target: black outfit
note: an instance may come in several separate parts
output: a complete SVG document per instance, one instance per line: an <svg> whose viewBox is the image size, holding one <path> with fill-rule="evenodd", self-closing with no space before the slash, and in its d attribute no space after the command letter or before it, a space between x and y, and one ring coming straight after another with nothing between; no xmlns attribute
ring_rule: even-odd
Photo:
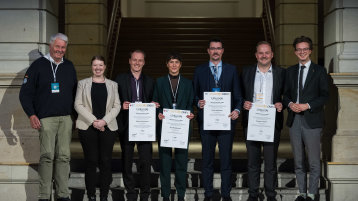
<svg viewBox="0 0 358 201"><path fill-rule="evenodd" d="M100 171L100 196L106 198L108 197L109 187L112 181L111 162L114 143L115 142L116 132L109 130L107 126L105 126L105 131L101 131L95 128L91 125L87 130L83 130L79 129L79 136L81 144L83 149L86 166L85 177L85 181L87 192L88 197L95 197L97 178L96 171L96 167L99 167ZM94 116L98 119L102 119L105 115L106 110L107 94L108 96L107 89L105 83L96 83L92 82L91 93L92 108Z"/></svg>
<svg viewBox="0 0 358 201"><path fill-rule="evenodd" d="M325 68L316 64L312 62L309 69L304 86L304 90L300 96L300 103L308 103L311 108L303 112L304 118L311 129L318 128L322 128L324 124L324 105L329 98L329 94L327 72ZM283 100L285 107L291 102L295 103L297 99L298 78L299 66L297 63L296 65L292 66L287 69L285 89ZM288 108L288 115L286 123L287 127L291 127L294 121L295 113Z"/></svg>
<svg viewBox="0 0 358 201"><path fill-rule="evenodd" d="M22 106L26 114L29 116L36 114L39 119L47 117L64 116L73 114L73 105L76 92L77 78L75 69L71 61L63 58L63 63L59 64L56 74L56 82L59 83L60 93L51 93L51 83L54 83L53 71L51 70L51 62L43 56L33 62L28 69L24 78L24 83L21 88L19 97ZM53 62L52 67L57 67Z"/></svg>
<svg viewBox="0 0 358 201"><path fill-rule="evenodd" d="M248 157L248 174L249 196L258 200L259 192L261 165L261 147L263 147L264 159L264 184L266 196L273 199L276 195L275 189L277 182L277 168L276 162L281 130L283 126L283 112L276 112L274 143L246 140L247 153ZM241 76L244 101L248 101L253 102L255 79L257 68L257 64L243 69ZM285 74L285 69L278 67L272 66L272 103L282 102L282 96L284 88ZM246 138L248 122L248 117L249 111L243 109L242 116L242 121L245 137Z"/></svg>
<svg viewBox="0 0 358 201"><path fill-rule="evenodd" d="M139 160L138 169L140 173L140 200L148 200L150 193L151 160L152 158L152 142L128 142L128 110L121 109L121 111L117 117L122 152L123 168L123 179L125 187L127 191L127 200L137 200L137 194L135 190L135 181L134 176L132 172L132 168L134 148L136 143L139 155ZM118 84L119 97L122 103L126 101L133 102L137 101L137 95L133 96L132 83L133 76L131 72L126 73L118 75L115 80ZM144 103L150 103L152 100L154 85L154 80L147 76L142 73L139 80L141 80L142 86L139 85L139 100Z"/></svg>

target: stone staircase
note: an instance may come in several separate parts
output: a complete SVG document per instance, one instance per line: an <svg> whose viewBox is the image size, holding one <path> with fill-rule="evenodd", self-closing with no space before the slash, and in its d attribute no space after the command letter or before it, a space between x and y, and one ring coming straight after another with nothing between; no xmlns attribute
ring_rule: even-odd
<svg viewBox="0 0 358 201"><path fill-rule="evenodd" d="M292 159L277 159L279 174L278 172L277 201L293 201L298 193L298 189L293 171L293 163ZM237 201L246 201L248 197L247 172L247 160L243 159L233 159L232 189L231 194L232 200ZM201 163L200 159L190 159L188 162L187 187L186 195L185 197L186 201L202 201L204 198L204 190L202 186L202 182L200 169ZM70 181L70 185L73 201L87 201L85 189L83 168L83 162L79 159L74 161L77 165L71 174ZM109 201L122 201L126 200L125 196L125 192L120 165L120 160L116 159L113 162L113 180L109 197ZM152 190L151 197L151 201L161 201L160 190L159 167L159 160L154 158L152 168L152 179L151 184ZM220 184L219 161L215 161L215 168L214 181L213 183L215 191L213 197L215 201L220 201ZM319 197L316 201L326 201L327 182L325 178L322 177L320 183ZM172 178L171 182L172 189L171 200L176 201L177 197L174 184L174 175L172 172ZM260 201L266 200L263 190L263 174L261 172L260 195ZM136 161L133 165L133 171L136 172ZM138 182L140 178L138 174L136 174L137 182ZM97 189L97 195L99 198L99 189ZM263 171L263 165L261 169Z"/></svg>

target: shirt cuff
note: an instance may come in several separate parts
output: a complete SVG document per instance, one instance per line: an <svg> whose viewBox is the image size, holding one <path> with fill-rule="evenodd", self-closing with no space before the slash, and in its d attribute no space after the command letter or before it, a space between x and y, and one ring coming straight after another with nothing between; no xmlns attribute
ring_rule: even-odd
<svg viewBox="0 0 358 201"><path fill-rule="evenodd" d="M240 114L240 110L239 109L235 109L236 112L237 110L238 114Z"/></svg>

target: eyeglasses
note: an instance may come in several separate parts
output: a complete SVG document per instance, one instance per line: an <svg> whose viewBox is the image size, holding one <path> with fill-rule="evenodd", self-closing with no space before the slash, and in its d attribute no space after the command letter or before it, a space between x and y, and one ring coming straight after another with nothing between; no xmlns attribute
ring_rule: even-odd
<svg viewBox="0 0 358 201"><path fill-rule="evenodd" d="M298 48L294 51L301 52L307 52L307 51L311 49L309 48L304 48L300 49L302 48Z"/></svg>
<svg viewBox="0 0 358 201"><path fill-rule="evenodd" d="M209 50L213 50L211 51L218 50L222 50L224 48L220 47L210 47Z"/></svg>

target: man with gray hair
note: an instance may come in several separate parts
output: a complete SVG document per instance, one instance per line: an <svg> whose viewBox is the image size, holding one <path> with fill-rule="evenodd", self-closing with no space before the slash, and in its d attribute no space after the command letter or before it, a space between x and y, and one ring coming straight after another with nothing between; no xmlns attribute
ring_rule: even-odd
<svg viewBox="0 0 358 201"><path fill-rule="evenodd" d="M69 160L70 162L70 145L72 134L72 122L71 115L73 112L73 105L77 82L76 71L71 61L63 58L66 51L68 40L67 36L61 33L58 33L50 37L49 53L44 56L39 58L32 63L25 74L19 97L22 107L29 118L31 127L39 131L40 149L40 158L38 171L39 177L39 201L49 201L51 196L52 179L54 179L57 201L70 201L68 185L68 180L70 169Z"/></svg>

